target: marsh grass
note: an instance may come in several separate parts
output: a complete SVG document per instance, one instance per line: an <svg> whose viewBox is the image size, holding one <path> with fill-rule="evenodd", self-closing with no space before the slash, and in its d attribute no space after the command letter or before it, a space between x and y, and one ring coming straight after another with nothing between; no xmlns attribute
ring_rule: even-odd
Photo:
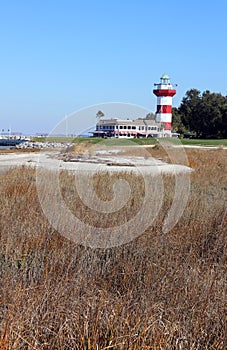
<svg viewBox="0 0 227 350"><path fill-rule="evenodd" d="M171 205L174 191L174 179L169 175L163 178L165 190L163 204L155 224L147 229L143 235L123 246L106 249L92 249L77 245L61 236L51 227L41 209L37 195L35 170L22 167L0 175L0 280L0 349L65 349L88 350L121 349L137 350L148 349L227 349L227 274L226 199L227 186L225 177L226 167L226 154L224 150L207 151L191 150L187 152L189 163L194 169L191 178L191 193L183 216L174 228L165 235L162 231L163 220ZM72 176L66 173L61 173L61 191L72 212L83 218L96 223L100 222L92 211L85 207L76 194ZM126 220L136 213L139 208L144 189L142 180L127 174L134 197L127 203L124 213ZM104 174L94 179L95 189L102 200L110 200L112 195L111 189L117 175L109 178ZM106 225L114 225L118 218L107 216L102 218ZM165 156L160 149L153 149L151 155L159 157Z"/></svg>

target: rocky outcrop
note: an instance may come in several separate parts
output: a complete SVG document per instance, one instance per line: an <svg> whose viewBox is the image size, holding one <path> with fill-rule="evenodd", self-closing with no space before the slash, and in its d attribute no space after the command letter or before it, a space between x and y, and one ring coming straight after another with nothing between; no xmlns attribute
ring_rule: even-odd
<svg viewBox="0 0 227 350"><path fill-rule="evenodd" d="M27 142L23 142L17 145L16 146L17 149L65 149L71 146L71 144L70 143L66 143L48 142L39 142L25 141Z"/></svg>

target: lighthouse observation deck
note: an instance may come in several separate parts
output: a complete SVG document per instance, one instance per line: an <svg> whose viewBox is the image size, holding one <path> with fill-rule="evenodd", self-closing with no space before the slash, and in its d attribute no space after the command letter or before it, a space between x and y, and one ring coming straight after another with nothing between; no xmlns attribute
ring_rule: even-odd
<svg viewBox="0 0 227 350"><path fill-rule="evenodd" d="M169 96L173 97L176 93L176 90L171 88L156 88L158 89L154 89L153 92L155 95L160 97L161 96Z"/></svg>
<svg viewBox="0 0 227 350"><path fill-rule="evenodd" d="M160 84L154 84L156 87L156 89L173 89L173 85L169 83L170 84L164 84L158 83ZM176 86L175 84L174 86Z"/></svg>
<svg viewBox="0 0 227 350"><path fill-rule="evenodd" d="M154 86L156 87L153 91L153 93L157 96L171 96L171 97L175 95L176 94L176 90L172 88L178 85L174 84L171 84L170 82L170 78L167 74L163 74L160 79L160 83L155 83Z"/></svg>

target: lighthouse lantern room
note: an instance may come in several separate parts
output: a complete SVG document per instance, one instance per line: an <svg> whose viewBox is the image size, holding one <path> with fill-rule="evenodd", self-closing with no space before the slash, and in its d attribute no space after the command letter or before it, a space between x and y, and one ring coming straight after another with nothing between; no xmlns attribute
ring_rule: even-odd
<svg viewBox="0 0 227 350"><path fill-rule="evenodd" d="M156 121L162 124L163 125L165 130L171 130L172 122L172 97L176 94L176 90L172 88L178 85L174 84L172 84L171 85L169 76L167 74L163 74L160 79L160 83L154 84L156 87L153 91L153 92L157 97Z"/></svg>

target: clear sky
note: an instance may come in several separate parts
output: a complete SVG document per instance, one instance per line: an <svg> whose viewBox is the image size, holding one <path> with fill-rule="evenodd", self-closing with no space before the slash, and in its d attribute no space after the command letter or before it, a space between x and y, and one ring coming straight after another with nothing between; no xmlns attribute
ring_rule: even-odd
<svg viewBox="0 0 227 350"><path fill-rule="evenodd" d="M13 131L21 131L25 133L48 132L66 115L90 105L108 102L120 102L138 104L155 113L156 99L152 92L153 84L158 82L161 75L165 72L171 77L171 82L179 84L176 95L173 100L173 106L178 107L187 90L195 87L201 91L208 90L227 95L227 0L210 1L198 0L185 1L181 0L164 1L142 0L9 0L0 0L0 128L11 127Z"/></svg>

